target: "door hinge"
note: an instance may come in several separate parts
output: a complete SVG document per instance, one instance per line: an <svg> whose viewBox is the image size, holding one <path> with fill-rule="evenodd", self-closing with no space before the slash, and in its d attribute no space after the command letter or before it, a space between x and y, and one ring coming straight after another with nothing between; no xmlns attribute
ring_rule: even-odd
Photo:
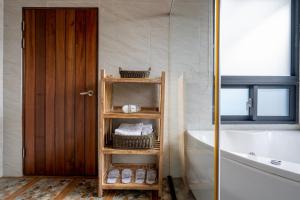
<svg viewBox="0 0 300 200"><path fill-rule="evenodd" d="M22 49L26 48L25 47L25 40L23 36L22 38L21 45Z"/></svg>
<svg viewBox="0 0 300 200"><path fill-rule="evenodd" d="M25 21L22 21L21 25L21 29L23 33L25 30Z"/></svg>
<svg viewBox="0 0 300 200"><path fill-rule="evenodd" d="M22 157L24 160L25 156L25 148L23 146L22 151Z"/></svg>
<svg viewBox="0 0 300 200"><path fill-rule="evenodd" d="M25 37L24 33L25 29L25 21L23 20L21 24L22 37L21 46L24 50L25 46L25 41L24 37Z"/></svg>

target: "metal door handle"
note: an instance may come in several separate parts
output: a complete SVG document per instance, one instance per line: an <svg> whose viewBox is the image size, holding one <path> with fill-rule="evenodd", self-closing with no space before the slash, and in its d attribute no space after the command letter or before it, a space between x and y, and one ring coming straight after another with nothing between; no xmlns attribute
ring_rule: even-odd
<svg viewBox="0 0 300 200"><path fill-rule="evenodd" d="M85 96L83 95L93 96L94 94L93 90L90 90L86 92L81 92L80 95Z"/></svg>

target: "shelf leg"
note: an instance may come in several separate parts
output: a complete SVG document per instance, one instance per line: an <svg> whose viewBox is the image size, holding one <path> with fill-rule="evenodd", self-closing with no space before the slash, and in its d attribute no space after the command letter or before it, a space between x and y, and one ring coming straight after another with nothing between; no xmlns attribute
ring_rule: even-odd
<svg viewBox="0 0 300 200"><path fill-rule="evenodd" d="M100 187L99 185L98 192L98 197L101 198L103 197L103 191Z"/></svg>
<svg viewBox="0 0 300 200"><path fill-rule="evenodd" d="M156 200L160 199L158 195L158 192L156 191L152 191L152 200Z"/></svg>

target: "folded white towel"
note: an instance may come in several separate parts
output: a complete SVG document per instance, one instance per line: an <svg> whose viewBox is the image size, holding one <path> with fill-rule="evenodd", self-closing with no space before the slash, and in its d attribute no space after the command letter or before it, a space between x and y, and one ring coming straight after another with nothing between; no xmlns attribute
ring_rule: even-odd
<svg viewBox="0 0 300 200"><path fill-rule="evenodd" d="M118 129L115 129L115 134L122 135L130 136L130 135L134 136L138 136L141 135L143 127L143 123L132 124L128 124L124 123L120 125Z"/></svg>
<svg viewBox="0 0 300 200"><path fill-rule="evenodd" d="M115 129L115 134L118 135L133 136L140 136L141 135L141 131L129 131L117 129Z"/></svg>
<svg viewBox="0 0 300 200"><path fill-rule="evenodd" d="M134 130L139 129L139 130L143 128L144 124L143 126L143 123L130 124L128 123L122 123L121 125L120 123L119 129Z"/></svg>
<svg viewBox="0 0 300 200"><path fill-rule="evenodd" d="M115 129L115 134L119 135L132 136L148 135L152 133L153 131L152 124L146 124L144 125L143 123L131 124L123 123L118 127L120 128Z"/></svg>

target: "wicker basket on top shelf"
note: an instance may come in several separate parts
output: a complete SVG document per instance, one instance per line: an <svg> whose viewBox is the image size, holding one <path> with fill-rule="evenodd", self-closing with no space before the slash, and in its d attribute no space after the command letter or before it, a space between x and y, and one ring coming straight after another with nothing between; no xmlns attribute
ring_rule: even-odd
<svg viewBox="0 0 300 200"><path fill-rule="evenodd" d="M149 78L151 69L150 67L148 70L144 71L126 70L123 70L120 66L119 71L121 78Z"/></svg>

